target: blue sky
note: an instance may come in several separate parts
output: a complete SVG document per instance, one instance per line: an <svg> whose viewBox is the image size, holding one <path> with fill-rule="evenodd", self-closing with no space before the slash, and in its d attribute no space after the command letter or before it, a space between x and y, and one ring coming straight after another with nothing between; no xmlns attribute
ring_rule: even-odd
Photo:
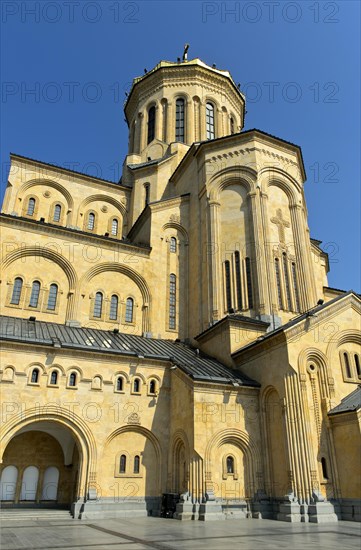
<svg viewBox="0 0 361 550"><path fill-rule="evenodd" d="M360 291L360 7L359 1L325 2L252 1L238 2L155 1L135 2L71 0L18 2L4 0L1 4L2 45L1 52L2 100L1 105L2 125L1 136L2 194L6 183L10 151L44 161L70 167L116 181L127 149L127 132L122 105L133 78L163 59L173 60L182 55L184 42L190 42L189 58L198 57L220 68L229 70L247 97L246 129L255 127L300 145L303 153L307 177L305 188L311 236L323 241L322 245L330 254L331 271L329 275L329 286Z"/></svg>

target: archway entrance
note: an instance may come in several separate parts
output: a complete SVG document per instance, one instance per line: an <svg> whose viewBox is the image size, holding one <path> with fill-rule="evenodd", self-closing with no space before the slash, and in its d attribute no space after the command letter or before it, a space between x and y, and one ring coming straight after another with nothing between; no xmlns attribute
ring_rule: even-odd
<svg viewBox="0 0 361 550"><path fill-rule="evenodd" d="M3 461L1 465L0 494L2 506L7 507L67 508L77 499L81 452L78 448L77 442L70 429L54 421L40 421L29 424L18 430L8 443L3 454Z"/></svg>

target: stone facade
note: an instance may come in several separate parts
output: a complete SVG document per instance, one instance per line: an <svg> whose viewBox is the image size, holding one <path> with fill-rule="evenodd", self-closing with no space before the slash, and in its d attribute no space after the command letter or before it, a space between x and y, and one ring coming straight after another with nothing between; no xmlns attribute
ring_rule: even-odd
<svg viewBox="0 0 361 550"><path fill-rule="evenodd" d="M175 518L204 520L254 517L316 522L360 519L360 403L346 410L336 407L356 389L361 379L360 296L327 287L328 258L317 240L310 238L304 192L305 174L300 147L258 130L242 131L246 101L229 74L195 59L178 63L162 62L144 76L135 79L124 109L129 128L129 148L120 182L116 184L14 154L1 216L2 246L1 312L4 322L1 383L3 388L1 497L5 505L68 505L75 517L92 518L160 514L163 493L179 494ZM141 342L172 344L179 355L138 351ZM194 375L186 365L186 348L193 351ZM12 327L12 318L28 320L23 322Z"/></svg>

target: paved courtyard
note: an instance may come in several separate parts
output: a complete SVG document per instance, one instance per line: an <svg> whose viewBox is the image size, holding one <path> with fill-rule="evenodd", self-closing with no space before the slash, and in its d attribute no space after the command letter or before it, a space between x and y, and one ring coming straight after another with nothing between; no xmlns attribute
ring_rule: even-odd
<svg viewBox="0 0 361 550"><path fill-rule="evenodd" d="M56 519L46 518L30 519L23 514L18 517L5 512L5 516L1 522L1 550L36 549L40 550L57 549L106 549L139 550L155 549L162 550L185 549L196 550L200 549L215 550L242 549L249 550L289 548L293 550L322 549L329 550L360 549L360 524L349 522L340 522L336 524L315 525L311 524L291 524L267 520L219 521L206 523L200 522L180 522L176 520L153 518L144 518L95 521L80 521L69 519Z"/></svg>

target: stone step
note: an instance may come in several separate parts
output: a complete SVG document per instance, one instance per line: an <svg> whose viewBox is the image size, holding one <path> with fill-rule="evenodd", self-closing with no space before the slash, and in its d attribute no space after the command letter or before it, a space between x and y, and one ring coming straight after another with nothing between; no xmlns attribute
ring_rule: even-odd
<svg viewBox="0 0 361 550"><path fill-rule="evenodd" d="M71 513L67 510L45 509L0 509L0 521L23 521L46 520L67 520L72 519Z"/></svg>

